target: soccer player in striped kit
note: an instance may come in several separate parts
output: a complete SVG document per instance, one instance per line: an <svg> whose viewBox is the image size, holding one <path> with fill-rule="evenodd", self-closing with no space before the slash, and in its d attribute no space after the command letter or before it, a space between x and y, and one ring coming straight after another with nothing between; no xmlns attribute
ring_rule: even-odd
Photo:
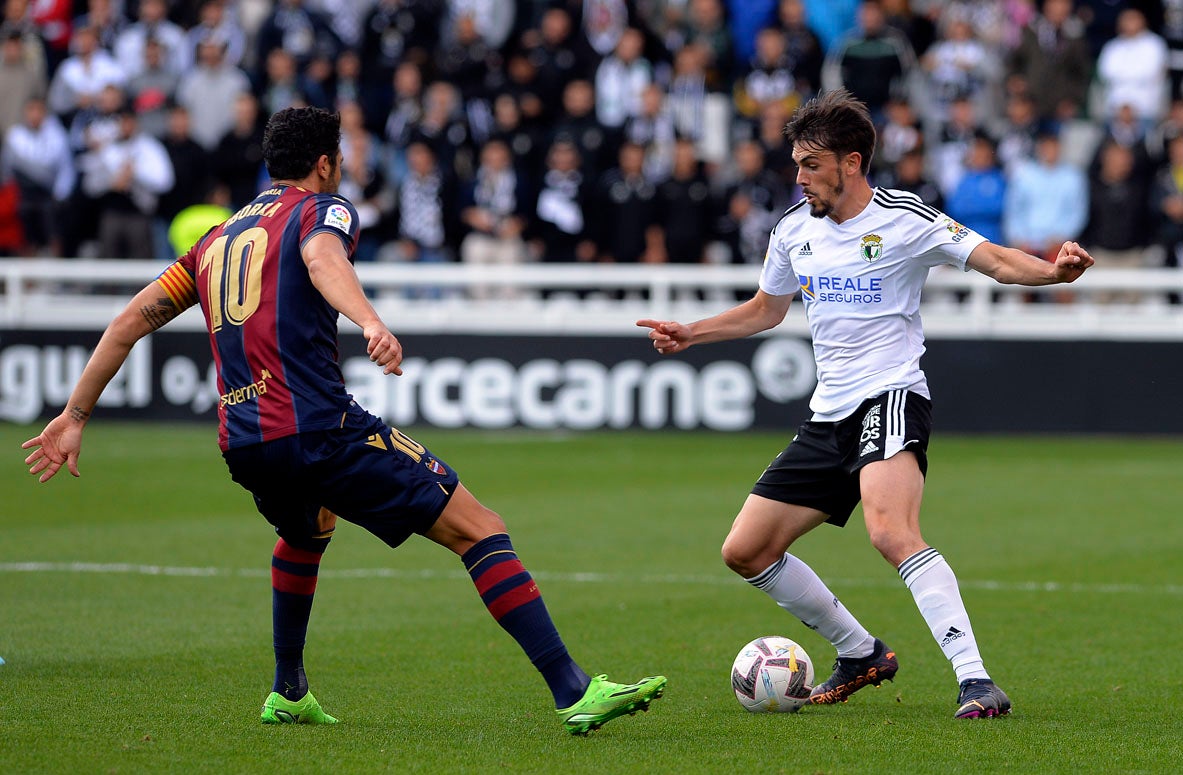
<svg viewBox="0 0 1183 775"><path fill-rule="evenodd" d="M866 107L840 89L814 99L799 110L785 128L805 198L790 207L772 231L756 297L718 315L687 325L671 321L641 320L659 354L679 353L692 345L745 337L774 327L784 319L794 294L801 294L813 342L819 382L810 403L813 416L761 475L740 511L722 548L723 560L734 571L832 643L838 656L832 676L812 690L811 703L843 703L854 691L893 678L899 668L895 652L864 629L808 565L787 551L796 540L825 521L842 527L861 499L870 542L897 570L959 680L956 718L990 717L1009 713L1011 702L986 671L953 571L942 555L923 540L918 523L926 471L931 403L925 375L918 365L925 348L918 306L929 268L942 264L979 271L1002 283L1036 286L1073 281L1094 262L1076 242L1064 242L1054 263L992 243L906 192L870 187L867 176L877 136Z"/></svg>
<svg viewBox="0 0 1183 775"><path fill-rule="evenodd" d="M257 507L279 535L272 557L275 680L261 713L263 723L336 724L309 691L303 663L303 649L321 559L339 516L363 527L394 548L416 533L459 554L489 612L519 644L551 689L559 718L569 733L584 734L619 716L645 709L664 692L666 678L657 675L626 685L587 675L569 654L553 624L534 581L518 559L501 517L475 500L450 467L422 445L359 407L346 392L336 350L338 312L360 326L370 359L387 374L401 375L402 348L363 294L351 262L358 235L358 216L352 204L335 194L341 177L339 116L313 108L291 108L272 115L264 136L264 158L274 183L251 202L207 234L140 293L109 326L83 372L63 413L22 446L33 449L25 461L44 483L64 465L76 477L82 432L102 391L124 361L134 343L198 303L204 314L218 375L219 445L233 479L252 493Z"/></svg>

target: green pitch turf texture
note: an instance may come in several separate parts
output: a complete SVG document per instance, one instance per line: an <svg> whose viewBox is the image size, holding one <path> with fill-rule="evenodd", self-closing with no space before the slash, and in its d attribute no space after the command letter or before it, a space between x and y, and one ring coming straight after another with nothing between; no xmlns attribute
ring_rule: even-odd
<svg viewBox="0 0 1183 775"><path fill-rule="evenodd" d="M513 642L487 615L456 557L418 537L394 552L353 525L342 524L324 562L305 660L316 697L343 723L327 728L261 726L257 717L271 680L269 558L274 536L226 474L209 427L126 425L96 421L89 430L78 481L64 474L42 487L22 470L20 444L33 429L0 426L7 461L0 477L0 720L0 773L369 773L373 772L690 773L1168 773L1183 770L1183 441L1168 439L939 438L934 446L923 520L926 536L957 570L988 667L1016 704L1008 719L954 721L955 679L896 574L869 546L859 513L844 531L823 526L796 547L869 628L897 649L902 667L896 682L860 692L845 706L807 708L797 715L751 715L740 709L729 688L729 666L739 647L755 636L781 634L802 642L825 677L834 655L828 644L723 568L717 550L753 478L786 441L783 435L608 433L570 436L422 431L414 435L457 467L478 497L503 514L574 656L588 669L624 680L659 672L670 677L668 692L648 713L616 720L586 739L566 736L552 712L546 687Z"/></svg>

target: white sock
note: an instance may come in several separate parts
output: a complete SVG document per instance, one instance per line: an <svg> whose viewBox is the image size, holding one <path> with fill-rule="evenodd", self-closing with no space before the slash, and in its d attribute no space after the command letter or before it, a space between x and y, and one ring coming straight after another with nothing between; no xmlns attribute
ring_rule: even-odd
<svg viewBox="0 0 1183 775"><path fill-rule="evenodd" d="M959 683L968 679L979 678L990 679L983 663L969 619L960 595L956 578L952 570L941 554L929 546L907 558L898 568L899 574L914 596L915 601L931 632L955 671Z"/></svg>
<svg viewBox="0 0 1183 775"><path fill-rule="evenodd" d="M799 559L787 553L782 558L759 574L747 581L767 594L782 608L798 618L808 627L816 631L834 645L840 657L864 657L873 653L874 639L831 592L811 568Z"/></svg>

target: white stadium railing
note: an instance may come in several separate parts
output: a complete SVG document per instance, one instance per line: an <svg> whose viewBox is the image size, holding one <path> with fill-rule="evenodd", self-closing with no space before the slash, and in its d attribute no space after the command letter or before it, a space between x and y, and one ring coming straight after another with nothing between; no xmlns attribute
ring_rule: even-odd
<svg viewBox="0 0 1183 775"><path fill-rule="evenodd" d="M639 333L633 321L643 317L689 321L719 312L754 292L759 274L758 266L708 265L699 266L575 265L529 264L503 267L463 265L361 264L356 271L384 319L396 333L490 333L588 335ZM930 273L921 310L927 335L949 338L995 338L1183 340L1183 306L1170 303L1171 294L1183 297L1183 270L1094 268L1073 285L1038 288L999 285L980 274L941 268ZM7 329L100 329L127 303L128 297L158 274L167 264L153 261L45 259L0 259L0 327ZM781 331L804 334L807 326L798 309L792 309ZM189 312L169 328L200 330L200 316Z"/></svg>

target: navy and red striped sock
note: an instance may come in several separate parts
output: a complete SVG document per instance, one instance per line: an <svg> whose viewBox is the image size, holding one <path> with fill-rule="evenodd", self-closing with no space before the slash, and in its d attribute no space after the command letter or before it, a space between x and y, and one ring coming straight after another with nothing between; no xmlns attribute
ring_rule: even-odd
<svg viewBox="0 0 1183 775"><path fill-rule="evenodd" d="M463 555L462 560L486 606L496 621L514 638L543 677L554 696L556 708L566 708L581 699L590 681L589 677L570 656L551 619L535 583L516 555L508 534L495 534L479 541Z"/></svg>
<svg viewBox="0 0 1183 775"><path fill-rule="evenodd" d="M275 681L272 690L295 702L307 694L308 686L303 664L303 652L321 558L329 542L329 538L309 539L303 548L295 548L280 537L273 551L271 574L273 591L273 640L276 663Z"/></svg>

